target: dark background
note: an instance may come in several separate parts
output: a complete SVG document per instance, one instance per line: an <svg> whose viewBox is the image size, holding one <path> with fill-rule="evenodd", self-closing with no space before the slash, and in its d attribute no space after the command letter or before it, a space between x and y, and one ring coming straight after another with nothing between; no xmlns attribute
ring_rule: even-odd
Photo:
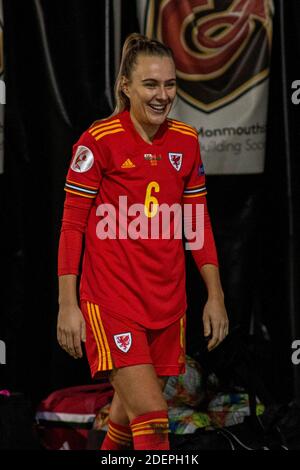
<svg viewBox="0 0 300 470"><path fill-rule="evenodd" d="M1 252L2 284L0 303L0 339L7 343L7 365L0 365L0 386L25 393L36 403L57 388L91 382L86 359L75 361L60 349L56 341L57 291L57 249L64 197L63 187L73 144L91 122L112 113L105 90L105 2L94 0L28 1L4 0L5 46L5 77L7 96L5 111L5 173L0 176L2 234ZM300 400L298 383L300 372L291 362L291 341L300 338L299 317L299 157L300 107L291 104L291 82L300 78L297 66L300 58L300 2L296 0L285 2L284 18L280 14L279 1L275 1L274 31L270 83L266 164L265 174L241 176L207 176L208 201L220 259L220 266L227 307L233 330L238 329L256 353L257 367L276 400L286 402L293 399ZM189 354L197 356L201 340L201 310L205 297L200 277L189 255L187 259L187 289L189 302L187 346ZM128 33L138 30L134 1L122 0L122 42ZM113 16L110 10L110 41L113 37ZM285 108L289 120L288 133L284 127ZM283 21L286 29L283 37L280 32ZM286 65L282 68L282 57L286 57ZM110 74L114 76L112 60ZM286 144L290 142L290 156Z"/></svg>

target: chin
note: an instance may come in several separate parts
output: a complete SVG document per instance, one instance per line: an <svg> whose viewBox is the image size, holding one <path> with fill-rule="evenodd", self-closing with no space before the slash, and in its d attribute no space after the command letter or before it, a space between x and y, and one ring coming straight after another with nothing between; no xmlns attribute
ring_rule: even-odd
<svg viewBox="0 0 300 470"><path fill-rule="evenodd" d="M161 115L153 116L149 116L149 123L154 124L162 124L164 122L168 115L168 112Z"/></svg>
<svg viewBox="0 0 300 470"><path fill-rule="evenodd" d="M168 114L164 114L156 117L150 120L154 123L162 122L166 119L167 115Z"/></svg>

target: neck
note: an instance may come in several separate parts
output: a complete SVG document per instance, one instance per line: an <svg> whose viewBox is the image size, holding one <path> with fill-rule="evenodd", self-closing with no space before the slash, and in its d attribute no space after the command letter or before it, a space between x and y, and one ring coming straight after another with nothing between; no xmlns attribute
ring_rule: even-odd
<svg viewBox="0 0 300 470"><path fill-rule="evenodd" d="M152 143L154 136L159 128L159 126L154 126L142 124L138 121L134 117L130 112L130 116L135 128L142 138L147 142Z"/></svg>

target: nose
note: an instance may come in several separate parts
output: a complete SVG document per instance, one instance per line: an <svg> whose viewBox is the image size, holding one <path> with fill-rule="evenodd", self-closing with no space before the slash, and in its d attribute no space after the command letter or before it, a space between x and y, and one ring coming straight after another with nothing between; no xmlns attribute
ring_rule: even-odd
<svg viewBox="0 0 300 470"><path fill-rule="evenodd" d="M166 88L163 86L165 85L161 85L158 89L157 93L157 97L162 100L165 101L169 100L168 99L168 94Z"/></svg>

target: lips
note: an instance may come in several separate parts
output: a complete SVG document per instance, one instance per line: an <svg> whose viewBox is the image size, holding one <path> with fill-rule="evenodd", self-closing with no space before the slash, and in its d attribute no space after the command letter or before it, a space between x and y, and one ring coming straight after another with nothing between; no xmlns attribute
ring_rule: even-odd
<svg viewBox="0 0 300 470"><path fill-rule="evenodd" d="M160 114L165 112L167 108L167 105L150 104L149 103L149 107L154 111L155 111L155 112Z"/></svg>

